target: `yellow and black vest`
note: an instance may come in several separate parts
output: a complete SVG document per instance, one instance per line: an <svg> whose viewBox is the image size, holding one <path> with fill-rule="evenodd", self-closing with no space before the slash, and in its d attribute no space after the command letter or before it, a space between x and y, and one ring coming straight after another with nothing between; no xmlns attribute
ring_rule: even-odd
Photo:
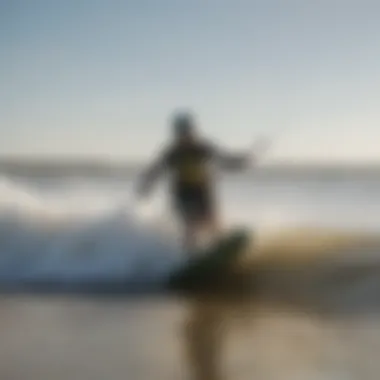
<svg viewBox="0 0 380 380"><path fill-rule="evenodd" d="M193 144L186 146L175 146L169 150L167 157L167 164L173 176L173 179L176 184L183 186L203 186L209 184L209 162L212 155L212 149L206 144L199 143L197 144Z"/></svg>

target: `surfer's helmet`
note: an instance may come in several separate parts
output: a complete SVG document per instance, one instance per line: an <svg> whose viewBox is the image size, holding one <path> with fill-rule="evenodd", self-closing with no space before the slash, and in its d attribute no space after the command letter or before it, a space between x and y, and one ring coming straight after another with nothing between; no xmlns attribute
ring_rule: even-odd
<svg viewBox="0 0 380 380"><path fill-rule="evenodd" d="M195 130L195 125L193 116L188 112L181 112L174 115L172 127L173 127L173 132L176 137L181 137L193 135L193 134Z"/></svg>

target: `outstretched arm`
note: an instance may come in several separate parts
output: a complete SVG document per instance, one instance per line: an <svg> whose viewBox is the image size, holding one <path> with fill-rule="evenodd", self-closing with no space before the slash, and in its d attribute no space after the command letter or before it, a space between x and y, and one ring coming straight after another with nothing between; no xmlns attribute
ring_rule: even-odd
<svg viewBox="0 0 380 380"><path fill-rule="evenodd" d="M242 169L247 167L251 164L256 162L261 154L269 147L269 140L262 138L254 143L253 147L248 152L242 153L235 153L235 154L219 149L216 150L216 157L219 162L221 162L222 166L228 169Z"/></svg>
<svg viewBox="0 0 380 380"><path fill-rule="evenodd" d="M156 182L161 176L164 172L166 168L166 154L161 154L143 173L140 178L138 182L137 189L137 194L142 197L148 195Z"/></svg>
<svg viewBox="0 0 380 380"><path fill-rule="evenodd" d="M221 163L222 167L226 168L227 169L242 169L248 166L252 159L251 154L249 153L236 153L228 152L225 150L220 148L215 152L217 161Z"/></svg>

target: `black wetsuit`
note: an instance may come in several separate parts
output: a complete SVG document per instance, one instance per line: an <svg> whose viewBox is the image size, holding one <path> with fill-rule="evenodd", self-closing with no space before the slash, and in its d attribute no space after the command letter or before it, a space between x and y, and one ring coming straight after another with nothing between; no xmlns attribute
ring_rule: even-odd
<svg viewBox="0 0 380 380"><path fill-rule="evenodd" d="M172 181L171 186L173 197L173 205L183 219L188 220L195 220L195 221L208 219L213 215L214 209L214 200L210 170L209 165L215 155L215 149L209 144L205 142L194 142L194 143L183 145L176 145L168 148L164 154L164 164L172 175Z"/></svg>

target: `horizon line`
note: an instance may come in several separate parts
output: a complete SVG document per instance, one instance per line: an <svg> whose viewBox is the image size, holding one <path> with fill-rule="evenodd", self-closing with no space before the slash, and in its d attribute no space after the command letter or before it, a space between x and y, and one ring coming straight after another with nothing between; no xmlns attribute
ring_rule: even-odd
<svg viewBox="0 0 380 380"><path fill-rule="evenodd" d="M52 155L20 154L0 155L0 165L4 165L25 164L34 165L38 164L42 165L46 164L51 165L64 165L72 164L99 165L103 166L110 165L123 165L134 166L143 165L150 160L146 158L126 157L113 157L106 155ZM380 159L376 160L365 159L357 160L342 160L334 159L330 160L324 159L307 159L281 158L272 159L270 158L258 163L260 167L316 167L380 167Z"/></svg>

